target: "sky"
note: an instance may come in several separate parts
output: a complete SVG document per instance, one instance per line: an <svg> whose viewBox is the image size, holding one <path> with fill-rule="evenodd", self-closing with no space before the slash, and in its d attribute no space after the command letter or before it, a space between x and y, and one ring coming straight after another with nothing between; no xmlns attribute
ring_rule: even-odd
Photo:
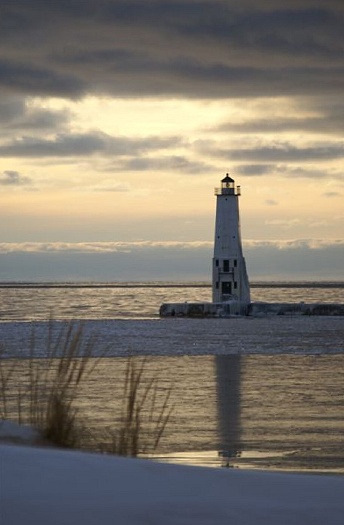
<svg viewBox="0 0 344 525"><path fill-rule="evenodd" d="M213 191L227 172L241 187L240 205L243 246L250 280L343 280L344 232L344 5L342 0L207 0L96 0L2 0L0 7L0 267L0 281L25 280L210 280L216 199Z"/></svg>

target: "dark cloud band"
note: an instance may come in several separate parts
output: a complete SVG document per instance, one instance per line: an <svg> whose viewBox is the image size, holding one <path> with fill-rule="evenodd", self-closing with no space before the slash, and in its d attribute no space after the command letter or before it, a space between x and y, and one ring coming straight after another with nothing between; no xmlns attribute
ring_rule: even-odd
<svg viewBox="0 0 344 525"><path fill-rule="evenodd" d="M176 96L205 98L214 97L258 96L339 93L344 90L344 69L343 65L344 35L342 30L344 19L342 2L307 0L283 2L269 1L251 2L184 0L125 1L115 0L61 0L57 3L40 0L11 0L0 5L0 90L27 94L37 94L42 96L81 97L87 93L105 93L117 96Z"/></svg>

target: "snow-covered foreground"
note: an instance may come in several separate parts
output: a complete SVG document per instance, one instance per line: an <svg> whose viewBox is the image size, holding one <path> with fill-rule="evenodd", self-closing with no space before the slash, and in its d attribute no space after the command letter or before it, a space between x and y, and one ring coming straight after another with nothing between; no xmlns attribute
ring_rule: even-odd
<svg viewBox="0 0 344 525"><path fill-rule="evenodd" d="M4 525L133 525L143 524L158 525L271 525L342 525L344 513L344 477L273 473L192 467L159 464L146 460L122 458L71 451L2 444L0 448L0 522Z"/></svg>

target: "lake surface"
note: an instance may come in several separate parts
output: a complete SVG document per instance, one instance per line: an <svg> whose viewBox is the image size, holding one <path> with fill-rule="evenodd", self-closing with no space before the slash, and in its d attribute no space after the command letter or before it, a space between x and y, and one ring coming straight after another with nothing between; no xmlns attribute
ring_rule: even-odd
<svg viewBox="0 0 344 525"><path fill-rule="evenodd" d="M22 358L29 355L29 340L34 329L37 356L45 358L49 313L53 307L55 334L71 319L84 322L85 337L92 333L97 336L97 352L100 356L106 348L107 356L102 358L97 371L84 386L79 400L80 410L89 432L100 438L119 418L126 355L149 356L146 366L146 380L153 376L158 379L160 398L171 387L172 416L156 454L163 460L216 466L303 470L344 473L344 319L337 317L294 317L282 316L258 319L159 319L157 313L160 302L209 300L210 288L205 286L185 287L130 286L114 288L33 288L20 286L0 289L1 306L0 341L4 346L6 357ZM253 300L289 302L343 302L343 287L294 287L289 286L252 288ZM20 361L25 368L25 359Z"/></svg>
<svg viewBox="0 0 344 525"><path fill-rule="evenodd" d="M151 358L149 362L149 375L157 374L162 393L172 386L171 403L174 407L171 418L158 451L165 459L216 466L221 465L284 469L328 471L344 473L344 355L328 356L296 356L290 355L268 356L223 356L174 357ZM117 375L118 363L110 359L104 365L104 384L112 384ZM102 403L98 395L98 401L93 411L99 414ZM95 384L89 399L93 399L99 387ZM111 424L111 419L104 418L104 424Z"/></svg>
<svg viewBox="0 0 344 525"><path fill-rule="evenodd" d="M167 393L171 389L169 405L172 409L171 417L158 448L153 455L160 460L220 467L219 466L344 473L344 355L228 355L206 356L149 357L145 363L142 385L142 391L153 377L159 382L155 407L161 407ZM126 358L101 358L95 371L82 385L77 402L81 422L85 429L85 446L102 450L108 442L108 431L118 426L121 417ZM20 360L17 379L22 384L27 376L28 360ZM144 437L149 414L148 403L142 426ZM147 451L149 455L149 438Z"/></svg>
<svg viewBox="0 0 344 525"><path fill-rule="evenodd" d="M46 320L50 317L59 320L73 319L96 320L121 319L154 319L159 317L159 308L162 303L189 302L204 302L211 301L211 286L205 283L78 283L0 283L0 321L23 321ZM307 302L344 303L344 283L336 283L307 282L303 283L252 283L251 296L252 301L279 302Z"/></svg>

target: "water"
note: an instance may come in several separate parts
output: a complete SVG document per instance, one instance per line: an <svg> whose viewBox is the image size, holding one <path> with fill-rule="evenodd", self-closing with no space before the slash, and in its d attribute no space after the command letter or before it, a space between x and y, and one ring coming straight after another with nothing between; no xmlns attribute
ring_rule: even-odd
<svg viewBox="0 0 344 525"><path fill-rule="evenodd" d="M97 350L101 354L106 347L108 357L102 358L97 375L90 378L82 393L80 406L91 431L99 434L115 422L125 361L120 357L127 354L149 355L149 373L157 376L163 393L172 385L173 415L156 455L162 460L216 466L303 470L344 473L344 319L339 317L294 317L282 316L265 319L238 318L234 319L158 319L158 309L161 302L210 300L210 288L204 285L186 287L181 285L176 287L132 284L128 286L84 287L33 288L25 285L0 288L0 342L5 345L6 357L24 357L28 355L30 334L34 325L37 355L45 357L48 319L52 311L54 318L54 331L58 332L68 319L84 320L86 332L98 334ZM319 286L315 282L310 286L263 286L252 289L252 300L287 302L343 302L343 285Z"/></svg>
<svg viewBox="0 0 344 525"><path fill-rule="evenodd" d="M143 385L147 384L152 377L158 377L159 391L156 405L160 406L168 390L172 387L170 403L173 408L171 418L159 446L153 457L163 461L220 467L261 468L265 469L344 473L344 400L343 395L344 373L344 353L331 355L294 355L290 354L266 355L176 356L150 357L147 362ZM85 437L92 436L91 444L101 448L107 441L107 431L118 426L121 413L121 403L126 360L116 357L102 359L95 374L91 375L82 386L77 404L80 410L80 419L86 428ZM22 383L27 373L28 360L21 360L18 377Z"/></svg>
<svg viewBox="0 0 344 525"><path fill-rule="evenodd" d="M94 320L117 319L151 319L158 318L159 306L165 302L190 302L199 301L204 302L211 301L211 287L204 283L174 285L161 283L119 283L51 284L47 283L37 284L4 284L0 286L0 321L22 321L45 320L52 316L56 319L81 319ZM333 283L326 285L322 283L298 283L297 287L292 283L272 284L257 283L252 285L251 295L253 301L280 302L305 302L344 303L344 283Z"/></svg>

